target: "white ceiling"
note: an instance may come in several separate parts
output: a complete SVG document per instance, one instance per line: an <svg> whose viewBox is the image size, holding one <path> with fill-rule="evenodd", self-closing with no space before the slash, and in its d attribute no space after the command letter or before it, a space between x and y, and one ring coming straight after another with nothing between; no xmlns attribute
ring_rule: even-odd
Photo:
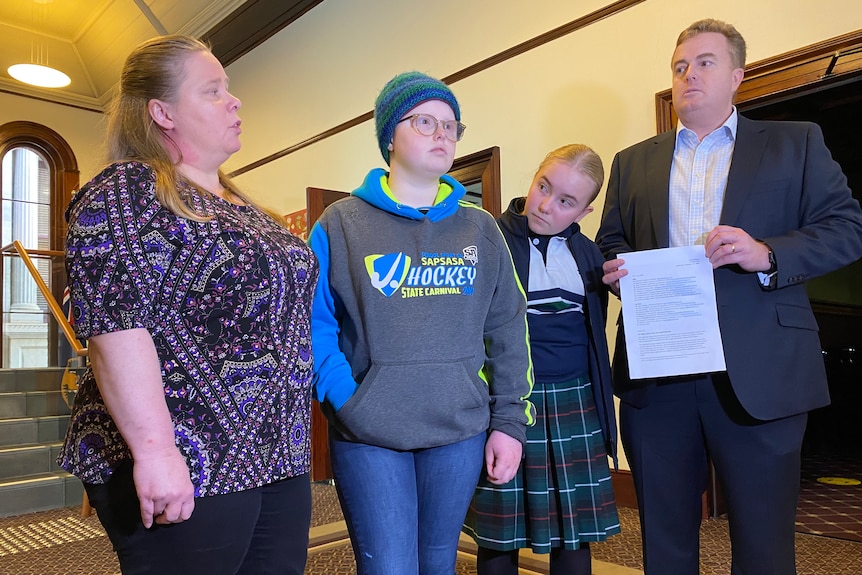
<svg viewBox="0 0 862 575"><path fill-rule="evenodd" d="M123 63L133 47L154 36L165 33L181 33L201 37L212 30L247 0L0 0L0 91L30 96L93 110L102 110L110 98L111 92L118 80ZM45 89L29 86L10 77L6 68L19 62L49 65L66 73L71 79L71 85L58 89ZM281 0L285 6L292 2Z"/></svg>

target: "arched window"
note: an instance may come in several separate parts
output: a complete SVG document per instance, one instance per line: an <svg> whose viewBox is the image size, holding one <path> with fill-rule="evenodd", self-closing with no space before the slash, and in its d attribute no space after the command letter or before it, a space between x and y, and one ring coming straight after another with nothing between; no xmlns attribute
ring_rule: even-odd
<svg viewBox="0 0 862 575"><path fill-rule="evenodd" d="M75 157L67 142L55 132L44 126L29 122L12 122L0 126L0 193L0 241L4 247L17 240L29 250L62 251L66 230L64 211L79 183L79 174ZM2 367L30 367L58 365L62 338L42 296L19 257L3 254L3 265L0 333L2 337ZM34 262L57 300L61 300L65 282L65 273L62 258L36 257Z"/></svg>

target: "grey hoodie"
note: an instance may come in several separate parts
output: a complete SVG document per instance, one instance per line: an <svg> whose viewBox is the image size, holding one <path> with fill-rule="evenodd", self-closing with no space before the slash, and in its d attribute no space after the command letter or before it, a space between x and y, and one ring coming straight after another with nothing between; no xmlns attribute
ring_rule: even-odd
<svg viewBox="0 0 862 575"><path fill-rule="evenodd" d="M332 425L347 439L398 450L434 447L460 441L487 430L499 430L524 442L526 425L533 423L533 409L527 398L533 385L525 314L526 302L505 241L491 215L462 199L465 189L448 175L441 180L453 190L425 212L397 203L384 187L386 171L375 168L352 195L328 207L313 228L308 241L320 261L321 271L312 313L315 393Z"/></svg>

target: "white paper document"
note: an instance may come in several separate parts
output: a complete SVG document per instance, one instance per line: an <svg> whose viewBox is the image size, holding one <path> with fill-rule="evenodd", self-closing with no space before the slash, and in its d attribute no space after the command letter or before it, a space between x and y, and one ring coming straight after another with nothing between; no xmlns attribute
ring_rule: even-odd
<svg viewBox="0 0 862 575"><path fill-rule="evenodd" d="M622 268L629 271L620 281L622 309L630 375L632 379L649 378L723 371L726 367L718 321L713 270L702 245L631 252L619 255L625 262Z"/></svg>

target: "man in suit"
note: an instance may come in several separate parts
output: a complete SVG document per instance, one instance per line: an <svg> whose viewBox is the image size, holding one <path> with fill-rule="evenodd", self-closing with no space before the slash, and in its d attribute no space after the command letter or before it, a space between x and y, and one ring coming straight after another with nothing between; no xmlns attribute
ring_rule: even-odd
<svg viewBox="0 0 862 575"><path fill-rule="evenodd" d="M727 371L637 381L629 378L622 327L618 334L614 363L614 387L621 400L620 421L622 440L634 478L641 520L646 575L696 575L699 571L698 545L702 495L708 481L708 457L712 459L728 511L733 555L733 575L786 575L795 573L794 526L799 487L801 448L808 411L828 404L829 396L816 323L803 282L846 265L862 256L862 211L837 163L832 159L818 127L810 123L752 121L738 115L732 101L744 75L745 41L733 26L716 20L701 20L681 32L672 60L674 108L680 119L677 128L619 152L613 162L601 224L596 241L606 258L603 281L619 295L619 278L628 273L619 254L638 250L702 244L713 267L721 336Z"/></svg>

